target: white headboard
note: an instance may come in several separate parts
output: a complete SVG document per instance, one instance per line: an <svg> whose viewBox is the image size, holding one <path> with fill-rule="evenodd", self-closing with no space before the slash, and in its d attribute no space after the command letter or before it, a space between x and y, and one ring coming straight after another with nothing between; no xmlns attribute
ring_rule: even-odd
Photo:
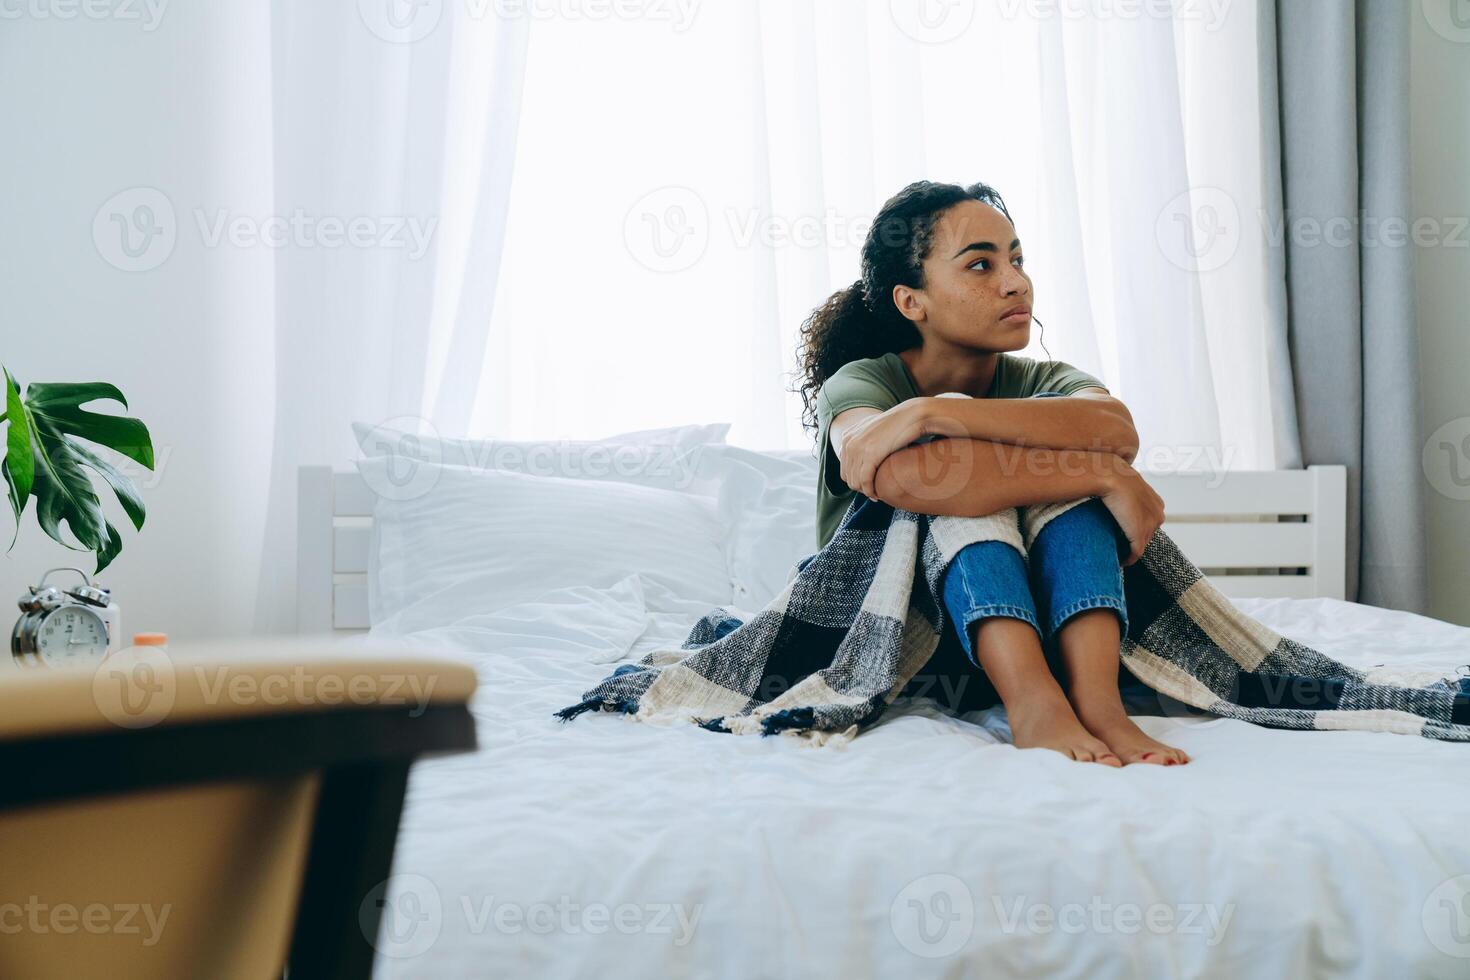
<svg viewBox="0 0 1470 980"><path fill-rule="evenodd" d="M1301 470L1228 472L1207 474L1145 473L1149 483L1164 498L1167 516L1164 528L1187 556L1227 595L1271 597L1345 597L1346 469L1340 465L1320 465ZM374 495L356 470L304 465L298 477L298 629L310 633L368 628L367 574Z"/></svg>

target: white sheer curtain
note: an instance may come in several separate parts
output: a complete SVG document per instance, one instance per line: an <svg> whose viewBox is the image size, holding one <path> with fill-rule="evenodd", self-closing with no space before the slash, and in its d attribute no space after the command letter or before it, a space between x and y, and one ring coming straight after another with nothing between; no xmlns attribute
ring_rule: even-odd
<svg viewBox="0 0 1470 980"><path fill-rule="evenodd" d="M355 4L311 4L279 0L271 7L272 153L275 214L340 219L346 233L359 221L361 247L326 247L307 232L277 250L270 283L275 295L274 434L264 557L257 595L257 623L263 630L293 629L292 581L281 570L294 567L296 469L303 463L339 462L355 457L351 421L424 420L443 432L463 431L470 421L497 288L525 61L527 20L486 16L482 5L368 0Z"/></svg>
<svg viewBox="0 0 1470 980"><path fill-rule="evenodd" d="M1025 244L1043 323L1026 355L1068 360L1099 374L1131 406L1144 441L1140 462L1155 469L1294 466L1296 447L1284 406L1271 404L1265 229L1260 220L1263 178L1253 5L1181 1L1161 16L1158 4L852 0L710 0L702 4L636 3L602 18L562 13L533 19L503 269L471 428L482 435L571 437L694 420L731 420L731 442L764 448L806 446L793 387L797 327L813 306L857 276L861 237L881 202L913 179L991 183L1005 195Z"/></svg>
<svg viewBox="0 0 1470 980"><path fill-rule="evenodd" d="M794 387L797 326L815 304L856 277L860 242L880 202L915 178L994 184L1005 195L1025 241L1050 354L1096 372L1134 409L1150 469L1294 465L1295 437L1266 393L1271 354L1259 203L1263 188L1252 5L1181 3L1177 16L1088 14L1089 4L910 0L666 0L600 5L382 0L327 6L276 1L269 14L270 193L275 214L367 218L380 236L398 220L399 245L337 249L294 240L274 250L260 284L273 297L274 391L268 506L255 607L260 629L290 628L296 466L351 457L350 420L426 419L442 433L508 437L584 437L667 424L731 420L731 442L763 448L807 447Z"/></svg>

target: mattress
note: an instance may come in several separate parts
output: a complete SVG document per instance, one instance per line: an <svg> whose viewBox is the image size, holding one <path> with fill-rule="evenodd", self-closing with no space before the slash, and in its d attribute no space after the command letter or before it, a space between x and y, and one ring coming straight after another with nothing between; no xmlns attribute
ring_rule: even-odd
<svg viewBox="0 0 1470 980"><path fill-rule="evenodd" d="M593 620L581 625L570 607L553 621L503 613L412 634L425 648L464 657L476 666L482 685L473 704L482 747L474 754L422 761L413 769L392 879L387 883L376 976L393 978L610 977L766 978L801 977L1465 976L1470 973L1470 784L1467 746L1381 733L1279 731L1177 710L1138 719L1148 733L1189 751L1190 766L1106 768L1012 746L999 708L953 717L926 700L901 703L845 748L813 748L791 739L727 736L688 726L660 729L599 712L563 726L550 716L608 673L604 660L681 642L689 622L678 616L652 617L630 650ZM1470 661L1470 630L1415 615L1329 599L1235 599L1236 604L1274 629L1357 666L1450 667Z"/></svg>

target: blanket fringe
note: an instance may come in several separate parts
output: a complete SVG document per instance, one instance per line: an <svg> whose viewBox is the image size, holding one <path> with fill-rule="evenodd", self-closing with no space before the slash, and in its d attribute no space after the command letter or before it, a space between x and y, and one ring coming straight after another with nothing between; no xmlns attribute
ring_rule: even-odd
<svg viewBox="0 0 1470 980"><path fill-rule="evenodd" d="M790 729L811 729L815 722L815 709L809 706L786 709L765 716L762 720L762 736L771 736Z"/></svg>
<svg viewBox="0 0 1470 980"><path fill-rule="evenodd" d="M572 720L585 712L593 710L628 713L636 712L638 706L636 701L628 700L617 700L609 701L598 698L591 698L555 712L553 716L564 723Z"/></svg>

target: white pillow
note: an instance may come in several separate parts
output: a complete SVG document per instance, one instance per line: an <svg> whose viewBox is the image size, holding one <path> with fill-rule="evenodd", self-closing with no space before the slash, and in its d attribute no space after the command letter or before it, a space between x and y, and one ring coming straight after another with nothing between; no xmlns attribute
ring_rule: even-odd
<svg viewBox="0 0 1470 980"><path fill-rule="evenodd" d="M593 440L539 440L461 439L438 436L425 422L419 432L392 425L355 422L351 425L363 457L399 457L403 469L420 462L525 473L538 476L615 481L684 491L691 486L701 447L723 444L731 423L695 424L630 432Z"/></svg>
<svg viewBox="0 0 1470 980"><path fill-rule="evenodd" d="M552 590L532 599L489 612L465 614L465 604L445 592L411 604L373 627L370 635L397 636L413 633L415 649L435 650L441 649L470 654L477 660L496 652L515 654L531 649L540 654L567 654L586 663L610 663L624 658L635 641L647 632L652 616L645 609L642 580L632 573L606 590L581 585Z"/></svg>
<svg viewBox="0 0 1470 980"><path fill-rule="evenodd" d="M369 569L369 619L375 626L416 604L427 602L457 612L453 618L490 612L556 589L578 586L609 589L632 572L685 601L712 607L732 601L731 579L721 548L722 531L714 501L704 496L616 482L556 478L458 466L417 464L424 483L395 484L389 477L394 457L371 457L356 463L366 482L377 491ZM649 611L662 611L650 597Z"/></svg>
<svg viewBox="0 0 1470 980"><path fill-rule="evenodd" d="M734 587L733 602L741 608L761 609L784 589L795 562L815 551L817 461L809 450L756 451L728 445L706 447L699 458L693 490L715 494L726 531L724 548Z"/></svg>

